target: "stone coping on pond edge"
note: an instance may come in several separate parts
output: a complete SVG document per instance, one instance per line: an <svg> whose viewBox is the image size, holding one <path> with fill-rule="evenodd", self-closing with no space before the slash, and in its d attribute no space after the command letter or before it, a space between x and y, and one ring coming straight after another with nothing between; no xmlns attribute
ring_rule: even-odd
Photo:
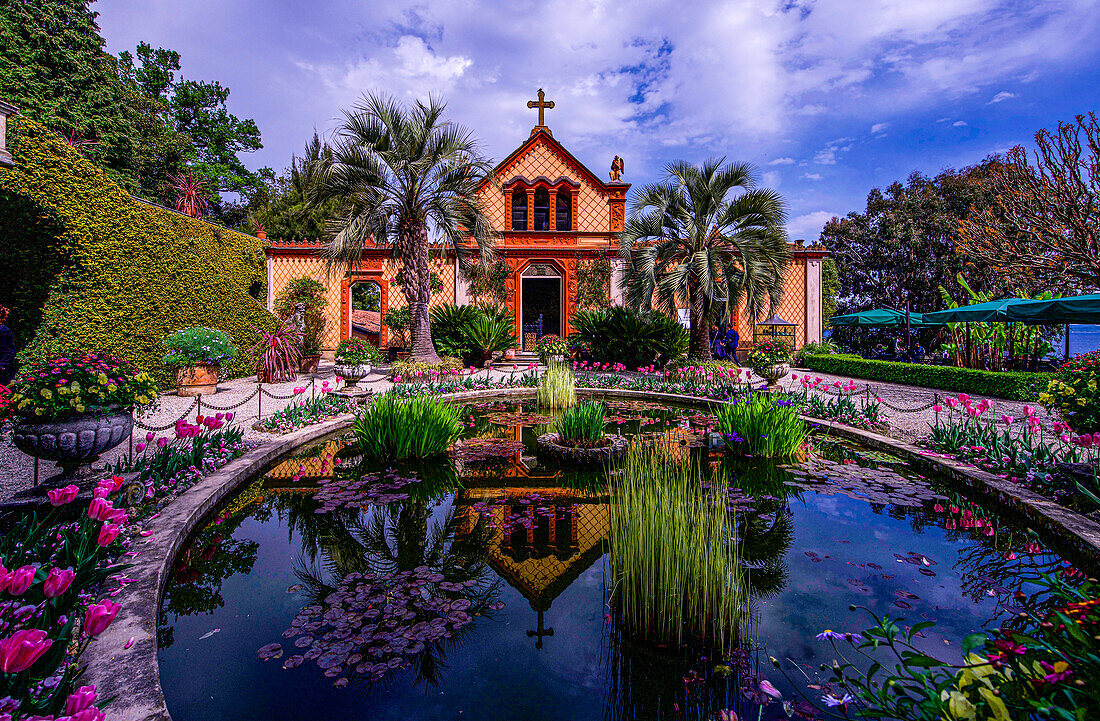
<svg viewBox="0 0 1100 721"><path fill-rule="evenodd" d="M161 510L159 516L145 522L149 536L135 536L130 550L141 553L130 561L124 575L133 578L113 600L123 606L111 626L90 643L78 661L86 665L79 684L95 684L101 699L111 699L107 712L112 721L170 721L159 677L157 637L157 618L168 574L184 542L219 502L274 461L302 447L346 429L353 417L349 414L297 430L256 447L190 487ZM919 447L878 434L806 416L805 421L899 457L924 470L943 474L978 494L1022 513L1028 522L1052 534L1073 556L1090 560L1085 569L1093 573L1100 564L1100 524L994 475L955 461L926 455ZM589 397L634 399L711 406L725 401L673 394L631 390L577 388L577 392ZM450 401L535 397L536 388L504 388L459 392L440 397ZM232 672L208 668L200 659L195 662L196 673ZM124 648L131 637L135 640L129 649Z"/></svg>

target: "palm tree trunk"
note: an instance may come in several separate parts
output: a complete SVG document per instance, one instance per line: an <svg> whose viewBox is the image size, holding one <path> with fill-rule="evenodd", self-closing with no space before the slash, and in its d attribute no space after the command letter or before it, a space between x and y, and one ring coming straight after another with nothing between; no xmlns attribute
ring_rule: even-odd
<svg viewBox="0 0 1100 721"><path fill-rule="evenodd" d="M429 262L426 223L422 220L412 220L401 223L398 230L405 281L404 291L410 310L410 357L411 361L435 364L441 363L435 348L431 336L429 316L430 286L430 267Z"/></svg>
<svg viewBox="0 0 1100 721"><path fill-rule="evenodd" d="M691 325L689 347L689 357L701 360L711 360L713 356L709 336L709 329L703 316L703 299L701 289L696 286L690 290L690 319Z"/></svg>

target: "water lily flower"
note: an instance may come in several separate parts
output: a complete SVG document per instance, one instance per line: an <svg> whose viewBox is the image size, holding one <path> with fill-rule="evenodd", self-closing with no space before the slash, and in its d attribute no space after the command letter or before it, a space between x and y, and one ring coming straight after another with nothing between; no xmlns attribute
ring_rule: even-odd
<svg viewBox="0 0 1100 721"><path fill-rule="evenodd" d="M75 577L75 572L70 568L62 569L55 567L50 570L44 582L43 589L44 596L48 598L54 598L63 594L67 591Z"/></svg>
<svg viewBox="0 0 1100 721"><path fill-rule="evenodd" d="M52 489L47 492L51 505L56 507L70 503L76 498L79 492L79 488L75 485L70 485L57 489Z"/></svg>
<svg viewBox="0 0 1100 721"><path fill-rule="evenodd" d="M0 640L0 671L7 673L16 673L26 670L52 646L53 642L47 639L45 631L38 629L26 629L15 632L11 637Z"/></svg>
<svg viewBox="0 0 1100 721"><path fill-rule="evenodd" d="M97 636L107 629L113 621L121 607L120 605L104 599L101 603L89 606L86 612L84 622L84 630L90 636Z"/></svg>
<svg viewBox="0 0 1100 721"><path fill-rule="evenodd" d="M65 714L70 716L91 707L97 696L95 685L90 685L81 687L67 697L65 705Z"/></svg>

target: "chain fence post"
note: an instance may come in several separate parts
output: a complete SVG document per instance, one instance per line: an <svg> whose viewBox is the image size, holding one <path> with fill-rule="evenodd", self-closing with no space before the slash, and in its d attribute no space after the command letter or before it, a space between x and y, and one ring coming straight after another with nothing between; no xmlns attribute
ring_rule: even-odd
<svg viewBox="0 0 1100 721"><path fill-rule="evenodd" d="M257 401L257 421L260 421L262 418L262 397L263 393L262 382L258 382Z"/></svg>
<svg viewBox="0 0 1100 721"><path fill-rule="evenodd" d="M199 423L198 417L202 415L202 395L201 393L197 395L196 408L196 423Z"/></svg>

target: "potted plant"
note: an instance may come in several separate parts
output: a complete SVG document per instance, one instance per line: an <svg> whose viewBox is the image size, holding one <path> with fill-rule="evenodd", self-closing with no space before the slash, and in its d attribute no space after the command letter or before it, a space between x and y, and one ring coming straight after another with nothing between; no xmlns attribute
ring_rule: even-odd
<svg viewBox="0 0 1100 721"><path fill-rule="evenodd" d="M536 351L543 363L550 361L561 362L570 354L569 344L557 335L549 334L541 337L536 343Z"/></svg>
<svg viewBox="0 0 1100 721"><path fill-rule="evenodd" d="M30 365L15 383L3 413L13 419L13 444L23 452L40 459L56 461L63 471L59 478L72 476L78 467L91 462L129 437L134 425L133 411L135 407L152 405L157 399L156 382L144 371L136 373L123 361L109 356L89 354L77 357L62 357Z"/></svg>
<svg viewBox="0 0 1100 721"><path fill-rule="evenodd" d="M307 275L302 275L290 279L274 298L273 307L275 314L284 321L290 321L300 336L301 343L298 369L302 372L315 373L320 359L321 351L321 343L326 324L324 313L326 306L326 288L323 283Z"/></svg>
<svg viewBox="0 0 1100 721"><path fill-rule="evenodd" d="M177 396L187 396L216 393L219 371L222 363L232 360L237 352L229 335L220 330L202 327L189 327L169 334L162 343L168 351L163 360L164 364L175 370Z"/></svg>
<svg viewBox="0 0 1100 721"><path fill-rule="evenodd" d="M326 326L326 321L322 312L318 310L310 310L305 312L304 321L304 329L302 335L302 353L299 368L300 372L315 374L317 370L321 355L321 342Z"/></svg>
<svg viewBox="0 0 1100 721"><path fill-rule="evenodd" d="M345 381L345 389L355 388L358 382L369 375L372 369L372 365L382 360L381 351L374 345L357 338L350 338L343 341L338 345L335 355L335 373Z"/></svg>
<svg viewBox="0 0 1100 721"><path fill-rule="evenodd" d="M746 359L748 364L756 374L765 379L768 383L769 388L775 387L778 380L786 376L790 371L790 364L792 356L792 348L787 342L775 340L757 342L749 352Z"/></svg>
<svg viewBox="0 0 1100 721"><path fill-rule="evenodd" d="M258 382L271 383L296 379L300 353L300 335L289 320L284 320L274 332L257 329L261 336L260 340L252 347L251 352L255 360L255 365Z"/></svg>

